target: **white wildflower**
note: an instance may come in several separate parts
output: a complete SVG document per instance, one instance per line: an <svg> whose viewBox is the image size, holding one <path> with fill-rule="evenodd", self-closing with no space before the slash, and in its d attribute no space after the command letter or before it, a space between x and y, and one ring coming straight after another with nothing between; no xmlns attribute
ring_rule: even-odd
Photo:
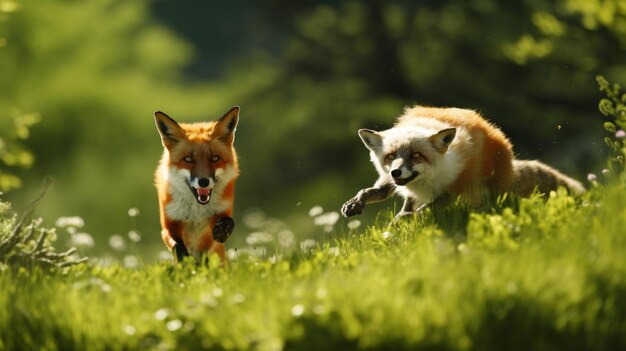
<svg viewBox="0 0 626 351"><path fill-rule="evenodd" d="M127 268L135 268L139 266L139 261L136 256L132 255L128 255L124 257L124 266Z"/></svg>
<svg viewBox="0 0 626 351"><path fill-rule="evenodd" d="M323 209L321 206L317 205L313 207L309 210L309 216L314 217L321 215L323 213Z"/></svg>
<svg viewBox="0 0 626 351"><path fill-rule="evenodd" d="M102 292L107 293L108 293L112 290L111 285L105 283L101 285L101 288Z"/></svg>
<svg viewBox="0 0 626 351"><path fill-rule="evenodd" d="M133 242L137 242L141 241L141 236L139 232L135 230L132 230L128 232L128 238Z"/></svg>
<svg viewBox="0 0 626 351"><path fill-rule="evenodd" d="M84 226L84 222L82 218L77 216L73 216L69 217L59 217L55 223L56 226L60 228L70 227L77 228L81 228Z"/></svg>
<svg viewBox="0 0 626 351"><path fill-rule="evenodd" d="M280 261L282 260L282 255L272 255L272 256L268 258L268 260L270 263L275 264Z"/></svg>
<svg viewBox="0 0 626 351"><path fill-rule="evenodd" d="M334 226L339 219L340 217L339 213L335 211L331 211L333 212L328 212L318 216L314 218L314 224L320 226Z"/></svg>
<svg viewBox="0 0 626 351"><path fill-rule="evenodd" d="M296 317L297 317L301 316L304 312L305 311L305 307L303 305L299 304L295 305L294 305L291 310L291 314Z"/></svg>
<svg viewBox="0 0 626 351"><path fill-rule="evenodd" d="M326 289L324 288L318 288L316 291L315 295L317 299L323 299L327 297L328 293Z"/></svg>
<svg viewBox="0 0 626 351"><path fill-rule="evenodd" d="M340 249L337 247L330 247L328 250L328 254L332 256L339 256L340 254Z"/></svg>
<svg viewBox="0 0 626 351"><path fill-rule="evenodd" d="M90 234L81 232L79 233L74 234L71 238L71 242L72 246L79 248L91 248L95 246L94 240Z"/></svg>
<svg viewBox="0 0 626 351"><path fill-rule="evenodd" d="M118 234L115 234L110 237L108 242L110 247L116 251L121 251L125 250L126 246L126 244L123 238L123 237Z"/></svg>
<svg viewBox="0 0 626 351"><path fill-rule="evenodd" d="M158 256L157 256L159 261L168 261L172 259L172 253L166 250L161 250L160 252L159 250Z"/></svg>
<svg viewBox="0 0 626 351"><path fill-rule="evenodd" d="M302 251L308 251L316 247L317 246L317 242L314 240L310 239L306 239L300 243L300 247Z"/></svg>
<svg viewBox="0 0 626 351"><path fill-rule="evenodd" d="M238 258L238 254L237 250L233 249L228 249L227 253L229 261L236 261Z"/></svg>
<svg viewBox="0 0 626 351"><path fill-rule="evenodd" d="M248 228L255 229L262 227L264 225L266 217L264 213L260 209L256 208L252 208L247 210L244 214L242 219L244 223Z"/></svg>
<svg viewBox="0 0 626 351"><path fill-rule="evenodd" d="M134 326L130 325L124 325L123 328L123 330L126 334L131 336L135 334L136 332L136 328Z"/></svg>
<svg viewBox="0 0 626 351"><path fill-rule="evenodd" d="M264 232L253 232L246 237L246 243L249 245L256 245L268 243L272 241L274 239L272 235L268 233Z"/></svg>
<svg viewBox="0 0 626 351"><path fill-rule="evenodd" d="M278 233L278 241L283 248L290 248L294 246L295 242L295 237L293 233L289 230L283 230Z"/></svg>
<svg viewBox="0 0 626 351"><path fill-rule="evenodd" d="M347 225L350 230L354 230L360 227L361 225L361 224L360 220L356 219L352 219L354 220L349 221Z"/></svg>
<svg viewBox="0 0 626 351"><path fill-rule="evenodd" d="M263 258L267 256L267 248L263 246L257 246L253 248L252 247L251 255L257 258Z"/></svg>
<svg viewBox="0 0 626 351"><path fill-rule="evenodd" d="M154 315L155 319L162 321L166 319L169 315L170 314L170 310L166 308L161 308L157 310Z"/></svg>
<svg viewBox="0 0 626 351"><path fill-rule="evenodd" d="M167 330L172 332L180 329L182 326L183 325L181 321L177 319L176 319L169 321L166 325Z"/></svg>

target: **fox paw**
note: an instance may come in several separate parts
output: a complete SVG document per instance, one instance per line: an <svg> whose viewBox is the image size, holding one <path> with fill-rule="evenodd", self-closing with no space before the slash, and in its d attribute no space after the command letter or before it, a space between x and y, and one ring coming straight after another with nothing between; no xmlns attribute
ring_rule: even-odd
<svg viewBox="0 0 626 351"><path fill-rule="evenodd" d="M365 202L360 200L358 197L354 197L346 202L342 207L341 210L342 215L346 217L349 217L362 214L363 210L365 207Z"/></svg>
<svg viewBox="0 0 626 351"><path fill-rule="evenodd" d="M233 231L235 223L231 217L220 217L217 221L213 229L213 237L217 242L223 243L229 238Z"/></svg>

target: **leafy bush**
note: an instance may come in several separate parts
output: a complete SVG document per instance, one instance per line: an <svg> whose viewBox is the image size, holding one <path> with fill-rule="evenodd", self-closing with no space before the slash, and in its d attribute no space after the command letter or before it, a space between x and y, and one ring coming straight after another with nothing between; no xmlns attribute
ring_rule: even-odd
<svg viewBox="0 0 626 351"><path fill-rule="evenodd" d="M616 83L612 85L602 76L598 76L597 81L601 91L605 92L608 97L601 99L599 106L600 112L607 117L615 120L604 122L604 129L608 132L612 134L612 138L608 136L604 139L610 150L612 155L609 159L608 163L609 171L619 176L622 181L626 181L626 147L626 94L621 94L621 86Z"/></svg>
<svg viewBox="0 0 626 351"><path fill-rule="evenodd" d="M15 269L22 267L29 268L39 267L48 268L62 268L84 262L87 258L77 258L75 254L77 249L73 248L61 253L56 252L53 244L56 239L56 234L54 229L41 228L41 219L32 220L28 224L28 219L45 194L49 181L44 190L36 200L32 202L20 219L16 221L16 216L11 212L9 203L0 201L0 271L10 268Z"/></svg>
<svg viewBox="0 0 626 351"><path fill-rule="evenodd" d="M518 248L523 242L536 240L540 241L555 236L562 227L567 227L568 220L579 213L575 199L568 195L566 189L562 188L557 191L549 193L547 200L537 193L530 198L517 199L518 203L514 208L506 207L497 213L471 213L469 223L467 227L467 246L472 247L478 246L493 249L506 249L513 250ZM542 205L545 200L545 206Z"/></svg>

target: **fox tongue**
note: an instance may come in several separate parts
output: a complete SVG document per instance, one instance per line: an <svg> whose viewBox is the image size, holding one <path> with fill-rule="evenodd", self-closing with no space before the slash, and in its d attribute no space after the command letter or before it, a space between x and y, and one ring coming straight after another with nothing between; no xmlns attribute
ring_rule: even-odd
<svg viewBox="0 0 626 351"><path fill-rule="evenodd" d="M209 201L210 197L210 190L208 189L198 188L197 191L198 197L197 197L199 202L203 203L207 203Z"/></svg>

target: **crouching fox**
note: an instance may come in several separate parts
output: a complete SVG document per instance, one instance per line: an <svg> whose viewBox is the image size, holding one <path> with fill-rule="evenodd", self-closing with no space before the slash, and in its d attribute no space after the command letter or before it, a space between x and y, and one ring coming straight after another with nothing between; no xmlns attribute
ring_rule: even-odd
<svg viewBox="0 0 626 351"><path fill-rule="evenodd" d="M515 160L510 142L501 130L487 121L474 111L456 108L441 108L418 106L406 109L392 128L379 132L362 128L357 132L370 153L371 160L379 174L379 178L372 187L361 190L343 205L341 212L346 217L361 214L367 204L384 200L396 193L404 197L404 203L396 218L416 211L422 207L442 198L454 199L460 197L471 204L478 204L486 193L501 193L509 191L524 196L530 195L536 186L540 192L546 193L563 185L571 194L581 194L585 189L579 182L538 161Z"/></svg>

